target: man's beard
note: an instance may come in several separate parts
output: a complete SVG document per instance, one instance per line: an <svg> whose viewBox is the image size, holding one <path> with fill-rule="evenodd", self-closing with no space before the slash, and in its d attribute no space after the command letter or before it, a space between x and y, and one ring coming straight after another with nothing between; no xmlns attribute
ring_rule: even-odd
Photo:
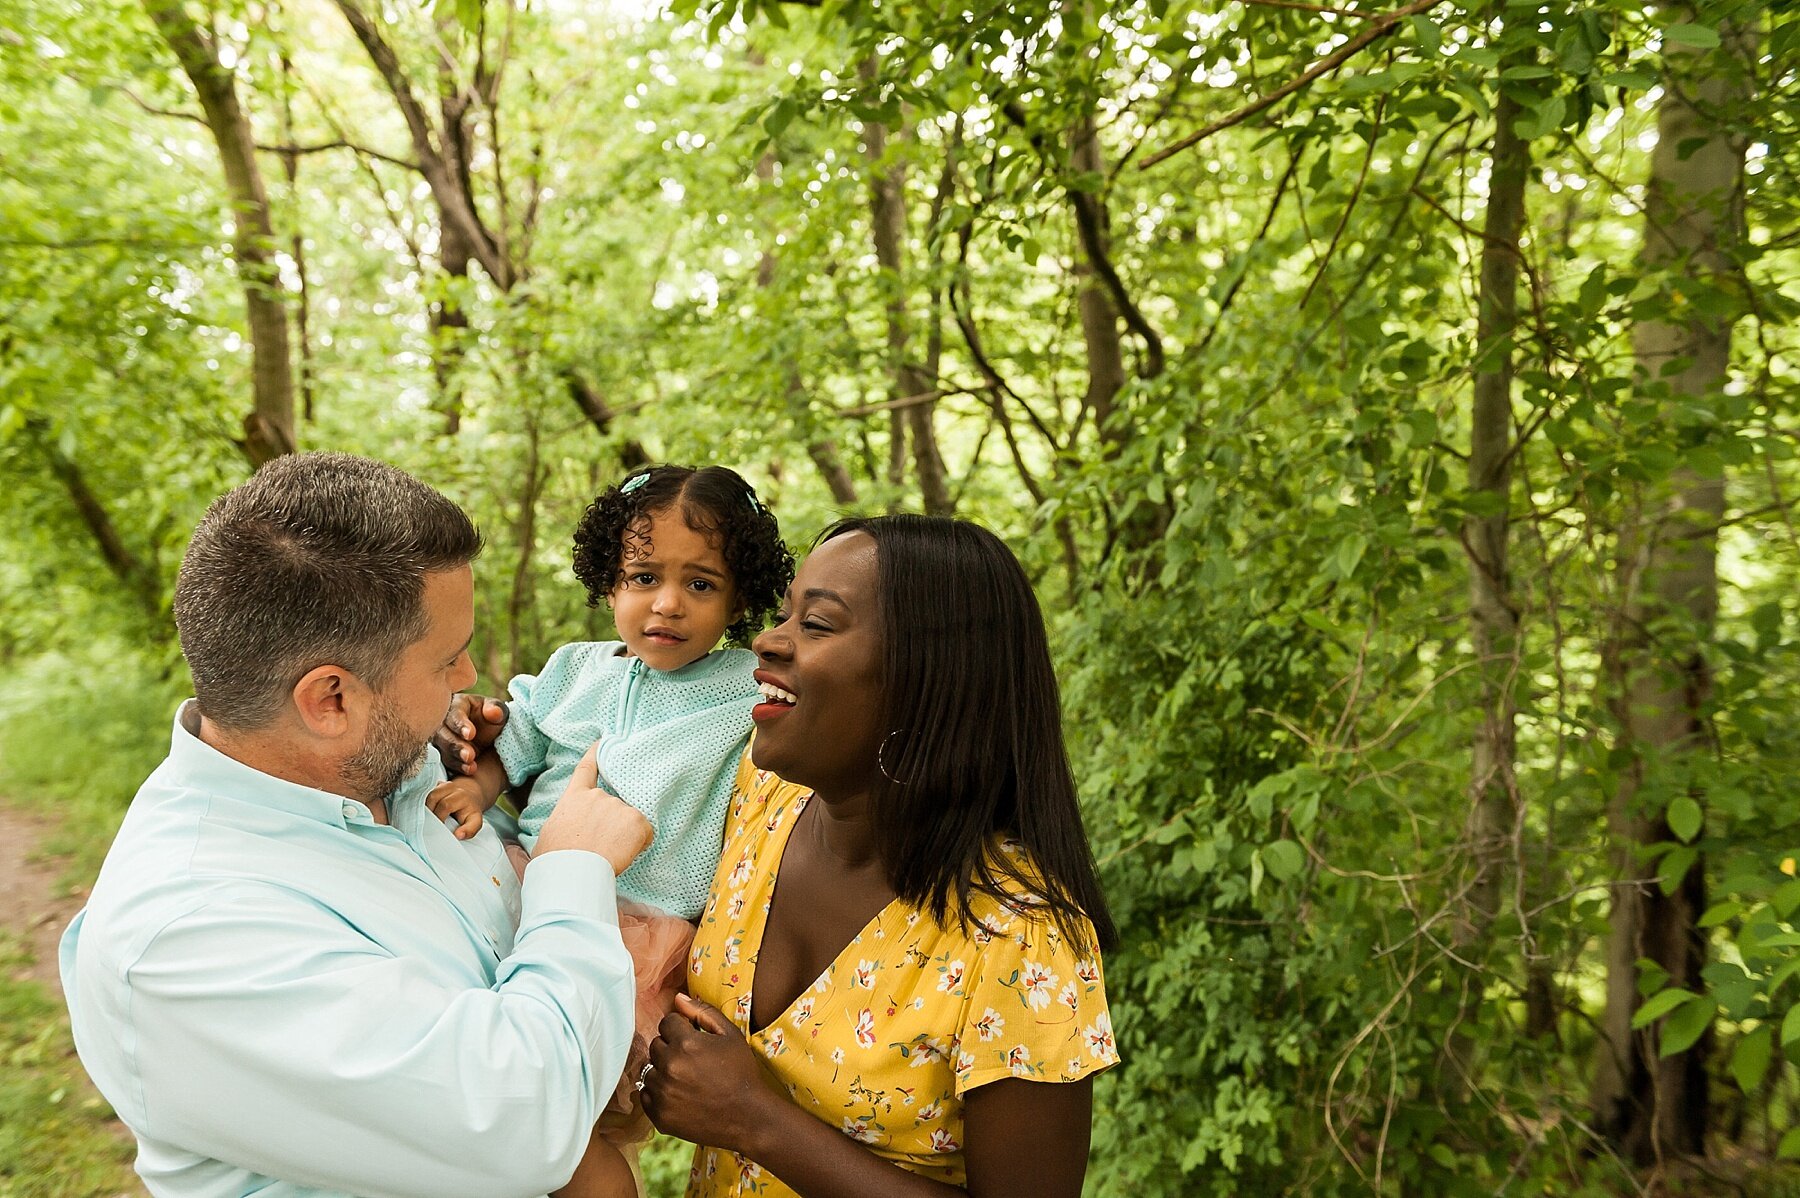
<svg viewBox="0 0 1800 1198"><path fill-rule="evenodd" d="M384 799L414 772L424 750L424 743L406 727L394 704L379 699L373 712L363 748L345 762L341 769L345 794L365 802Z"/></svg>

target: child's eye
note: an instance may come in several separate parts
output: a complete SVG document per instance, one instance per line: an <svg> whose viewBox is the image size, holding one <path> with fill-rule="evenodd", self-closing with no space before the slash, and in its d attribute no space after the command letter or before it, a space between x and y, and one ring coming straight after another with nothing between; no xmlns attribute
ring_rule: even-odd
<svg viewBox="0 0 1800 1198"><path fill-rule="evenodd" d="M703 593L713 590L714 586L710 581L703 579L695 579L689 585L698 592Z"/></svg>
<svg viewBox="0 0 1800 1198"><path fill-rule="evenodd" d="M645 572L640 572L631 576L630 581L637 585L650 586L654 585L656 581L656 577L653 573Z"/></svg>

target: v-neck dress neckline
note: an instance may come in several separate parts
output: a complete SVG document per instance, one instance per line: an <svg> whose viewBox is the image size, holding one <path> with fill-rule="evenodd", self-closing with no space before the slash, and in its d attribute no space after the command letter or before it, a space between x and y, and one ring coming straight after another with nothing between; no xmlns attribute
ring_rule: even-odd
<svg viewBox="0 0 1800 1198"><path fill-rule="evenodd" d="M899 897L891 899L863 924L812 980L762 1026L752 1030L755 1007L755 985L782 864L804 812L817 797L813 792L806 792L795 800L791 816L770 838L763 851L774 856L774 867L762 876L760 903L751 908L755 913L746 933L754 937L754 946L746 941L745 963L748 973L745 992L751 997L740 1028L748 1036L757 1036L778 1025L807 994L821 990L821 984L833 976L847 953L862 943L865 936L880 935L890 914L905 905Z"/></svg>

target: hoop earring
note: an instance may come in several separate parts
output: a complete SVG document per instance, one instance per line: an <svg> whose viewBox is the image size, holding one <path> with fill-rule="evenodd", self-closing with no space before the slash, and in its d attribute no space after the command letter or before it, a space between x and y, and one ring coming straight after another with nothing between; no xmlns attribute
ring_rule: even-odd
<svg viewBox="0 0 1800 1198"><path fill-rule="evenodd" d="M878 770L892 784L903 787L910 785L910 780L903 780L895 776L885 765L885 751L893 736L905 734L907 730L893 730L886 735L878 748L877 759Z"/></svg>

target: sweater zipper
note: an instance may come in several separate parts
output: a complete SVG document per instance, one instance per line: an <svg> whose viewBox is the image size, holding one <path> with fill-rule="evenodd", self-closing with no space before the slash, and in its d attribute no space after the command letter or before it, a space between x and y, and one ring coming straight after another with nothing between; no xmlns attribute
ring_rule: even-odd
<svg viewBox="0 0 1800 1198"><path fill-rule="evenodd" d="M641 658L634 658L623 687L618 710L618 724L614 735L623 735L632 731L640 679L644 666Z"/></svg>

